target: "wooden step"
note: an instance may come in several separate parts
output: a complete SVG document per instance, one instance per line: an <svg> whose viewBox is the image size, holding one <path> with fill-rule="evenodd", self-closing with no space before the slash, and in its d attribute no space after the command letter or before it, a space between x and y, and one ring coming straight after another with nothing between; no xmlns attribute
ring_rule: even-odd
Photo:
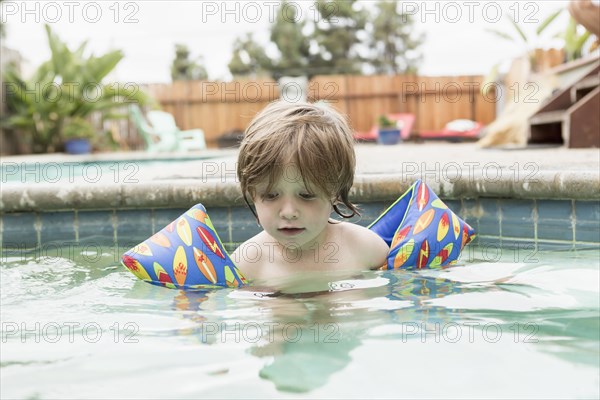
<svg viewBox="0 0 600 400"><path fill-rule="evenodd" d="M528 144L562 144L570 148L577 148L600 147L600 116L597 111L600 107L600 63L596 60L595 65L582 77L575 83L553 95L529 120Z"/></svg>
<svg viewBox="0 0 600 400"><path fill-rule="evenodd" d="M598 112L600 108L600 87L599 85L584 97L575 105L568 110L568 120L564 125L569 128L568 136L563 137L565 144L570 148L600 148L600 116Z"/></svg>
<svg viewBox="0 0 600 400"><path fill-rule="evenodd" d="M539 125L555 123L560 123L564 120L565 112L567 110L558 110L554 111L548 111L537 114L530 118L529 121L530 125Z"/></svg>
<svg viewBox="0 0 600 400"><path fill-rule="evenodd" d="M600 75L596 74L591 75L584 78L580 81L574 84L570 91L570 99L572 104L574 104L582 98L589 93L595 88L599 86L600 82Z"/></svg>
<svg viewBox="0 0 600 400"><path fill-rule="evenodd" d="M596 74L589 76L574 84L574 89L577 90L586 89L590 89L595 88L595 87L600 85L600 75Z"/></svg>

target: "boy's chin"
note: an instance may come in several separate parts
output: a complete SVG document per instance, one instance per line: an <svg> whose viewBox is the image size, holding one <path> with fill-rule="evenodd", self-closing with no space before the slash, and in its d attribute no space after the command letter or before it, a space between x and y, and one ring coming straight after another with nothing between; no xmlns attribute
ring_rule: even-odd
<svg viewBox="0 0 600 400"><path fill-rule="evenodd" d="M294 239L285 239L279 238L278 242L284 249L292 251L297 249L301 247L305 244L305 241L301 241Z"/></svg>
<svg viewBox="0 0 600 400"><path fill-rule="evenodd" d="M289 251L293 251L297 250L301 248L305 248L307 243L310 241L306 239L294 238L287 238L279 236L277 239L277 241L284 250Z"/></svg>

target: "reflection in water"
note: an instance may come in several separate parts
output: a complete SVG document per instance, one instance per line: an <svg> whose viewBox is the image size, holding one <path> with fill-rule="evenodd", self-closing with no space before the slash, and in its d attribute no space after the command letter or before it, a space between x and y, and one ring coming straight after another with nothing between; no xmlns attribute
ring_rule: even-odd
<svg viewBox="0 0 600 400"><path fill-rule="evenodd" d="M268 397L284 397L286 393L274 391L303 392L314 391L314 397L333 397L345 392L350 397L401 392L411 398L423 393L428 397L456 396L457 390L469 397L484 397L490 393L502 393L506 397L522 397L524 389L533 397L569 397L598 398L599 344L600 340L598 251L538 254L540 263L476 262L441 270L368 272L355 276L302 275L287 282L276 282L276 290L256 285L243 289L226 289L182 292L146 284L115 264L115 254L81 250L75 258L5 255L0 273L2 322L29 329L25 336L17 331L4 332L0 364L3 378L0 398L73 397L101 389L100 397L146 397L193 398L232 397L246 389ZM58 343L54 336L43 337L46 328L74 322L98 324L103 330L102 341L94 344L84 340L81 328L76 329L72 344L66 331ZM424 343L423 334L448 325L477 324L476 341L434 343L430 335ZM482 340L483 324L494 323L504 334L496 346ZM135 325L137 344L114 342L114 334L131 334L121 327ZM34 329L39 321L42 340L36 343ZM379 371L400 372L392 380ZM468 384L455 389L463 376L469 377ZM544 375L545 385L531 384ZM163 385L167 382L187 382L183 385ZM436 377L435 388L430 384L432 375Z"/></svg>
<svg viewBox="0 0 600 400"><path fill-rule="evenodd" d="M344 327L340 328L334 323L320 325L316 323L311 326L298 326L296 336L288 336L281 331L276 340L262 347L253 348L252 354L261 357L272 356L274 360L259 371L260 376L273 382L278 390L300 392L305 392L324 385L329 379L332 374L345 368L351 361L350 352L361 344L357 331ZM293 325L287 325L288 328Z"/></svg>
<svg viewBox="0 0 600 400"><path fill-rule="evenodd" d="M352 351L374 335L373 330L385 326L406 327L410 325L429 332L451 324L474 323L480 330L484 323L494 320L501 331L525 343L535 343L551 353L573 362L584 363L598 367L598 311L595 307L585 310L536 310L534 301L531 312L524 310L522 304L513 309L502 301L515 302L513 295L521 302L532 302L537 289L533 283L525 284L514 277L524 272L535 276L535 266L521 267L511 264L456 267L434 271L401 271L367 272L350 280L328 282L329 291L324 290L322 274L318 284L309 285L310 277L304 279L303 287L314 289L302 291L265 290L255 287L238 290L216 290L193 292L180 292L175 296L173 308L183 312L182 316L198 323L199 328L189 331L199 336L201 343L212 344L240 340L249 345L249 353L266 361L258 376L273 382L279 391L306 392L324 386L332 375L348 366L352 359ZM410 335L398 329L376 335L378 339L389 339L392 345L409 340L423 340L419 333ZM496 307L470 300L474 296L493 298L494 293L501 301ZM456 299L469 298L467 307ZM482 275L481 268L491 268ZM385 353L374 356L385 358ZM591 295L597 300L597 291Z"/></svg>
<svg viewBox="0 0 600 400"><path fill-rule="evenodd" d="M203 343L212 344L222 341L242 340L251 344L250 353L255 356L269 359L259 373L260 376L273 382L278 390L297 392L306 392L322 386L327 383L331 375L343 369L351 362L351 351L360 346L363 339L369 337L368 331L374 326L401 321L416 320L426 322L452 319L447 314L451 311L440 307L429 307L423 302L433 297L440 297L452 293L461 293L460 284L445 279L424 277L412 272L368 272L354 280L334 282L330 285L330 291L284 293L280 291L268 292L252 292L252 288L234 291L218 290L191 292L180 291L174 298L173 309L186 312L181 315L198 323L200 328L195 331ZM224 314L212 311L228 309L227 303L233 303L236 310L245 310L244 316L237 314L229 319L219 316ZM397 302L398 306L378 310L372 300Z"/></svg>

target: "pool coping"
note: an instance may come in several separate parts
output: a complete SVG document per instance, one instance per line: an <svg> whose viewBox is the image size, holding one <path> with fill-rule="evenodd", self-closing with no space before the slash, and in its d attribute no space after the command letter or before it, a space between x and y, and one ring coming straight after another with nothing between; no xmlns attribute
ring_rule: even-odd
<svg viewBox="0 0 600 400"><path fill-rule="evenodd" d="M0 196L0 213L8 213L40 211L157 208L185 208L200 202L207 206L219 206L224 207L245 205L237 182L235 180L201 179L178 179L162 181L144 181L136 183L85 183L67 186L58 184L3 185ZM506 176L491 180L483 177L461 176L454 180L446 179L428 179L424 176L424 180L441 199L480 198L545 199L600 200L600 171L580 171L540 171L535 175L535 179L516 179ZM357 176L350 194L351 200L358 203L381 201L393 201L408 189L416 179L408 179L396 173L390 174L366 174Z"/></svg>
<svg viewBox="0 0 600 400"><path fill-rule="evenodd" d="M5 182L4 174L0 190L0 214L32 212L150 208L187 208L200 202L208 206L232 207L244 205L236 175L237 149L208 149L203 151L184 153L119 152L75 156L55 154L2 157L0 165L20 169L21 182ZM349 197L356 203L392 202L405 192L416 179L423 179L441 199L510 198L515 199L600 201L600 149L567 149L563 147L543 147L520 149L480 149L476 144L418 143L404 143L395 146L356 144L356 177ZM82 165L95 162L114 162L113 167L137 162L135 179L127 179L123 173L116 179L111 172L104 175L101 180L76 179L54 183L40 178L37 183L28 183L24 176L31 172L30 168L43 168L51 163L67 166L71 163ZM146 164L157 160L158 164Z"/></svg>

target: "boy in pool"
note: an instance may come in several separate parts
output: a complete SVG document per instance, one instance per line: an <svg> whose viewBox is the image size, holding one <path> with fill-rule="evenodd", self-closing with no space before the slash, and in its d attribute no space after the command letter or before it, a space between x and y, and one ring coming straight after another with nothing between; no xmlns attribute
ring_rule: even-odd
<svg viewBox="0 0 600 400"><path fill-rule="evenodd" d="M247 129L239 151L237 173L244 199L264 230L238 247L233 254L233 259L248 279L261 281L306 271L359 271L381 267L385 263L389 248L382 238L368 229L355 224L329 219L333 210L344 219L360 215L355 205L350 202L348 195L354 179L355 159L353 135L345 119L330 107L304 103L290 103L279 101L270 104L255 117ZM344 213L340 208L341 204L350 211ZM250 204L249 197L254 205L255 211Z"/></svg>

